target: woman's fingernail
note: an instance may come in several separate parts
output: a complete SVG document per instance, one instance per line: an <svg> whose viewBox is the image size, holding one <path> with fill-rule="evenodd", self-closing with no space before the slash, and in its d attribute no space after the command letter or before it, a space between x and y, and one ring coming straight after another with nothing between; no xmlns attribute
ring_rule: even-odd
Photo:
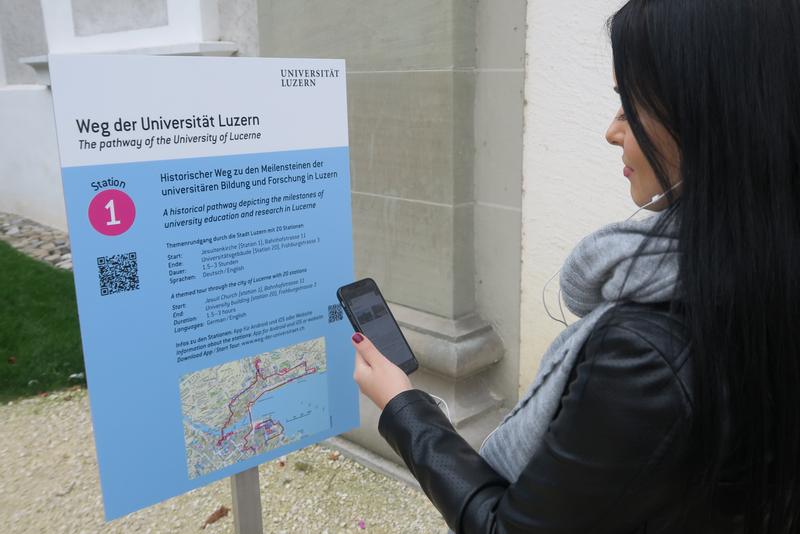
<svg viewBox="0 0 800 534"><path fill-rule="evenodd" d="M363 341L364 338L363 337L360 333L357 332L353 334L352 339L352 340L357 344Z"/></svg>

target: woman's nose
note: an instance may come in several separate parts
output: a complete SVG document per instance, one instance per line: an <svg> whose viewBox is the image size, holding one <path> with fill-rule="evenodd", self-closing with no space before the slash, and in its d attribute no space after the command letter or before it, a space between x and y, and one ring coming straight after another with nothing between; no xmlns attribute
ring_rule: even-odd
<svg viewBox="0 0 800 534"><path fill-rule="evenodd" d="M622 112L621 108L617 113L606 131L605 138L609 144L617 146L623 146L624 136L625 134L623 124L617 118Z"/></svg>

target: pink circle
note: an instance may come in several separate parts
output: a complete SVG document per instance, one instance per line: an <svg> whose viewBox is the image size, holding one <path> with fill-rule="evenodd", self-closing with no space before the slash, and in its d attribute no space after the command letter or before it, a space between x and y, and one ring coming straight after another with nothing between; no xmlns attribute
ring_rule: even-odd
<svg viewBox="0 0 800 534"><path fill-rule="evenodd" d="M122 234L130 228L135 218L135 206L131 198L123 191L116 189L110 189L99 192L90 203L88 211L89 221L96 230L103 235L114 236Z"/></svg>

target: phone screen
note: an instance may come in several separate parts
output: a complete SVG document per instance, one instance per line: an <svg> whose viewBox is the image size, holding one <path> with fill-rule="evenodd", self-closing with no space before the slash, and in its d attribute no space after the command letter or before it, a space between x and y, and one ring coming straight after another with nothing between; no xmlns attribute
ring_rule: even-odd
<svg viewBox="0 0 800 534"><path fill-rule="evenodd" d="M354 323L354 327L362 332L370 339L380 352L397 365L403 367L403 364L408 364L409 360L415 362L415 358L401 332L376 285L372 282L370 283L360 282L358 287L348 290L351 286L342 287L343 304L348 308Z"/></svg>

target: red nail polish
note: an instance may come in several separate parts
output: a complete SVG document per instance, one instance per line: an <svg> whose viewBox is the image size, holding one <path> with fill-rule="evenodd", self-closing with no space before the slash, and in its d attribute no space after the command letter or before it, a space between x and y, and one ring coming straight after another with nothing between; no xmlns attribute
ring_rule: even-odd
<svg viewBox="0 0 800 534"><path fill-rule="evenodd" d="M363 341L364 338L363 337L360 333L356 332L357 333L354 333L352 337L353 341L357 344Z"/></svg>

